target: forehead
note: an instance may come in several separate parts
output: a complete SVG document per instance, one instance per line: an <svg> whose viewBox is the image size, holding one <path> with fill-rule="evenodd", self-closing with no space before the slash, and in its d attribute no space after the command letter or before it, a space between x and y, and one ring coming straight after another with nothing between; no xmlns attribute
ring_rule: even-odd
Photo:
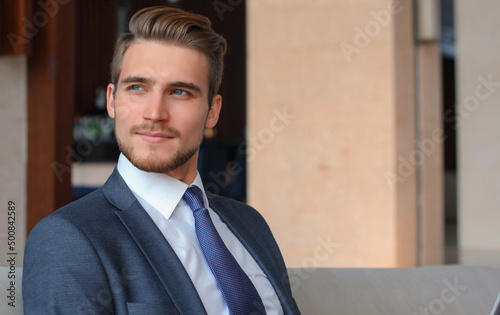
<svg viewBox="0 0 500 315"><path fill-rule="evenodd" d="M120 74L119 81L125 77L136 76L149 78L162 83L174 81L187 82L195 83L203 88L208 90L209 76L209 70L208 59L203 53L196 49L165 42L154 41L136 40L125 52L122 63Z"/></svg>

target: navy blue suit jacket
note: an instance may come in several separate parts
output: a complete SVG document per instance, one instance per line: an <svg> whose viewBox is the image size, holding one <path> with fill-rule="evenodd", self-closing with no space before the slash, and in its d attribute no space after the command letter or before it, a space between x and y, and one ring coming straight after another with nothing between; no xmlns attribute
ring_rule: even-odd
<svg viewBox="0 0 500 315"><path fill-rule="evenodd" d="M172 248L115 169L113 173L102 188L56 211L39 222L30 234L25 248L23 283L24 314L187 314L192 315L207 314L194 286ZM241 203L213 195L208 195L210 206L247 249L267 276L279 298L285 314L300 314L292 295L283 258L268 226L260 214L252 208Z"/></svg>

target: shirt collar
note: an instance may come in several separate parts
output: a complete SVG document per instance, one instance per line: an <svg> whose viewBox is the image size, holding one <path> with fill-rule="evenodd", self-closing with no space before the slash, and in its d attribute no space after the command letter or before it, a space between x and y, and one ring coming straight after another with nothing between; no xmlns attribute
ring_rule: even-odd
<svg viewBox="0 0 500 315"><path fill-rule="evenodd" d="M141 170L136 167L121 153L117 165L118 171L132 192L143 199L161 213L165 218L169 219L179 202L183 202L182 197L189 186L197 186L202 190L205 207L208 203L201 178L198 172L196 177L192 184L188 185L183 182L165 174L160 173L146 172Z"/></svg>

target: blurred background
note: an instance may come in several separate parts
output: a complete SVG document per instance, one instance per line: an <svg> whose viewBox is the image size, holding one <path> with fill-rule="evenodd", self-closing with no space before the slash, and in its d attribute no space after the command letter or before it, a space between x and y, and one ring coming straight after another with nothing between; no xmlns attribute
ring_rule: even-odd
<svg viewBox="0 0 500 315"><path fill-rule="evenodd" d="M129 19L138 9L153 5L168 5L208 15L215 29L227 39L229 46L222 89L223 107L221 120L214 130L206 130L198 167L208 191L249 203L261 212L271 226L289 267L408 267L439 264L500 265L500 132L500 21L498 15L500 3L493 0L348 0L215 0L205 1L183 0L1 0L0 5L0 197L0 265L6 264L7 255L17 254L19 267L27 234L38 221L56 209L100 187L113 170L118 156L112 120L107 117L105 95L114 41L120 33L127 31ZM15 203L15 221L10 208ZM15 247L7 246L15 237Z"/></svg>

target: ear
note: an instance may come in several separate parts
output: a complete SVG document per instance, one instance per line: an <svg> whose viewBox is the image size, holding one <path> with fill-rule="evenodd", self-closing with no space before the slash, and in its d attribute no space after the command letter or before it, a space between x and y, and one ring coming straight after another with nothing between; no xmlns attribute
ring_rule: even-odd
<svg viewBox="0 0 500 315"><path fill-rule="evenodd" d="M111 83L109 83L107 89L107 110L108 114L111 118L115 118L115 112L114 95L113 90L114 92L115 86L115 85Z"/></svg>
<svg viewBox="0 0 500 315"><path fill-rule="evenodd" d="M208 113L205 125L206 128L212 128L216 125L219 118L222 103L222 99L221 95L218 94L213 97L211 107Z"/></svg>

